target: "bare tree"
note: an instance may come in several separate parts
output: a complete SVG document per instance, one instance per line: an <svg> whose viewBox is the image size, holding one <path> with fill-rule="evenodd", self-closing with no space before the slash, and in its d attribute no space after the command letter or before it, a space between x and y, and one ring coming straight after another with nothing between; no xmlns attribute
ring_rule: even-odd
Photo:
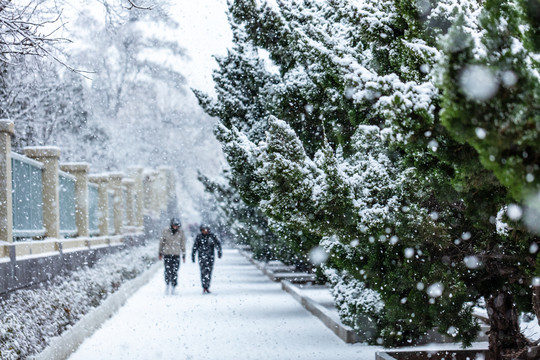
<svg viewBox="0 0 540 360"><path fill-rule="evenodd" d="M150 10L151 8L150 6L146 6L144 5L138 4L131 0L126 0L128 4L127 8L131 10L132 9Z"/></svg>
<svg viewBox="0 0 540 360"><path fill-rule="evenodd" d="M13 55L36 55L41 56L48 55L57 58L51 52L47 45L53 42L57 42L66 39L54 38L53 36L55 24L58 22L59 14L49 14L47 20L41 13L43 3L35 0L27 0L27 3L15 3L10 0L0 0L0 62L6 63L11 61ZM52 29L47 33L47 29Z"/></svg>

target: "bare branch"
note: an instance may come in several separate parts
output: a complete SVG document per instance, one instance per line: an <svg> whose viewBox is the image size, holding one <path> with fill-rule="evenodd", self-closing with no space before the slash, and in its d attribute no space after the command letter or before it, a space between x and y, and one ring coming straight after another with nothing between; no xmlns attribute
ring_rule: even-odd
<svg viewBox="0 0 540 360"><path fill-rule="evenodd" d="M150 10L153 8L149 6L150 7L141 6L136 4L131 0L127 0L127 1L130 5L127 7L125 7L129 10L134 9L146 10Z"/></svg>
<svg viewBox="0 0 540 360"><path fill-rule="evenodd" d="M61 14L56 15L53 19L45 19L37 21L33 19L37 11L38 3L29 3L22 8L18 8L8 0L0 0L0 63L10 64L10 58L15 55L30 56L49 57L68 69L73 72L81 75L87 79L86 72L74 68L61 59L54 53L54 49L51 45L58 42L67 43L71 42L70 39L53 37L53 35L62 25L51 31L46 34L39 33L45 25L56 24L61 17Z"/></svg>
<svg viewBox="0 0 540 360"><path fill-rule="evenodd" d="M34 54L43 55L49 53L45 48L44 44L53 40L40 34L38 30L44 23L33 23L26 13L29 8L29 5L22 9L16 9L11 2L4 0L0 0L0 32L0 53L3 60L8 58L7 54L11 54L15 53L19 54L36 55ZM31 15L35 12L35 8L30 11Z"/></svg>

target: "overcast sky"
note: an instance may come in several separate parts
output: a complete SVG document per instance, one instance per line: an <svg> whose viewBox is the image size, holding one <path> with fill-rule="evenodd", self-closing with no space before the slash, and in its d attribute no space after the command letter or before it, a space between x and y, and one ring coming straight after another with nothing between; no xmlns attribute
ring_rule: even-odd
<svg viewBox="0 0 540 360"><path fill-rule="evenodd" d="M217 67L212 55L226 55L226 50L232 43L232 34L227 21L226 8L226 0L178 0L172 5L171 16L178 21L180 26L178 42L186 48L191 59L184 64L181 70L188 80L188 86L208 92L213 94L213 83L211 78L212 70Z"/></svg>

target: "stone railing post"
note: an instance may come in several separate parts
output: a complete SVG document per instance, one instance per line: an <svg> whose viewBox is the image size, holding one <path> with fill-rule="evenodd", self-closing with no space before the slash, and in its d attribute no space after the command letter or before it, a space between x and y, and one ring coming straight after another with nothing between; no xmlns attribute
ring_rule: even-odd
<svg viewBox="0 0 540 360"><path fill-rule="evenodd" d="M78 236L86 237L89 236L88 198L88 178L89 164L85 163L71 163L69 164L61 164L60 169L76 177L75 188L75 210L76 224L78 232Z"/></svg>
<svg viewBox="0 0 540 360"><path fill-rule="evenodd" d="M60 149L57 147L26 147L24 150L26 156L44 164L43 171L43 224L46 231L46 237L53 238L60 238L60 232L59 199L59 163Z"/></svg>
<svg viewBox="0 0 540 360"><path fill-rule="evenodd" d="M143 167L131 167L129 170L129 177L134 180L134 194L136 194L135 215L134 213L135 219L134 225L138 227L144 227L144 214L143 210L144 204L144 198L143 175Z"/></svg>
<svg viewBox="0 0 540 360"><path fill-rule="evenodd" d="M126 207L125 211L126 217L125 217L127 225L132 227L136 225L135 222L135 213L134 208L135 204L134 197L134 191L135 181L131 179L123 179L122 184L126 189Z"/></svg>
<svg viewBox="0 0 540 360"><path fill-rule="evenodd" d="M123 218L124 210L123 212L122 189L122 179L124 175L123 173L109 173L109 187L114 193L114 228L115 234L122 234Z"/></svg>
<svg viewBox="0 0 540 360"><path fill-rule="evenodd" d="M108 201L109 177L105 175L89 175L89 181L93 183L98 185L98 200L99 222L99 236L107 236L109 233L108 210Z"/></svg>
<svg viewBox="0 0 540 360"><path fill-rule="evenodd" d="M14 132L14 123L7 120L0 120L0 145L1 149L0 160L0 241L13 242L13 224L12 191L12 179L11 156L11 139ZM8 256L9 254L5 252L4 256Z"/></svg>

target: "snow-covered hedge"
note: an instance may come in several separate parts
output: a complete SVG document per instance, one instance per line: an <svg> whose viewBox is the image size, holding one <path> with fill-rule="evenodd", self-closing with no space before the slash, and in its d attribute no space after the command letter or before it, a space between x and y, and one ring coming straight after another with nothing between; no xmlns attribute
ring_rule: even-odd
<svg viewBox="0 0 540 360"><path fill-rule="evenodd" d="M367 338L372 340L378 331L377 327L377 323L381 316L384 306L381 296L375 291L365 287L363 282L356 279L345 271L339 271L329 268L325 268L325 274L329 280L331 292L340 317L343 323L349 326L359 334L363 335Z"/></svg>
<svg viewBox="0 0 540 360"><path fill-rule="evenodd" d="M157 246L154 242L145 246L130 248L105 256L90 268L86 267L64 276L58 277L34 290L20 290L10 294L0 302L0 313L2 317L0 325L0 359L8 360L15 359L23 359L31 355L41 352L47 345L50 339L59 335L74 324L94 307L98 306L108 295L116 291L123 282L134 278L150 267L156 260Z"/></svg>

